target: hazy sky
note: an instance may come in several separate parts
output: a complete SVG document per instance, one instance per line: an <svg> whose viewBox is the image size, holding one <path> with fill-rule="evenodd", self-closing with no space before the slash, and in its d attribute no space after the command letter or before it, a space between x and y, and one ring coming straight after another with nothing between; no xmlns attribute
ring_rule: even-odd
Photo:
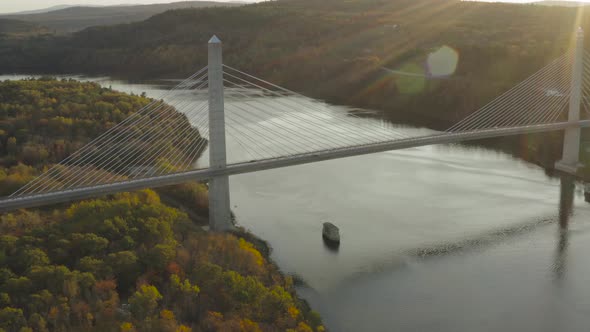
<svg viewBox="0 0 590 332"><path fill-rule="evenodd" d="M137 3L146 4L152 3L175 2L180 0L0 0L0 13L6 13L26 10L39 9L50 7L57 5L71 4L80 5L102 5L125 4ZM482 1L515 2L522 3L531 2L534 0L483 0ZM262 0L244 0L248 2L256 2ZM590 2L590 0L584 0L582 1Z"/></svg>

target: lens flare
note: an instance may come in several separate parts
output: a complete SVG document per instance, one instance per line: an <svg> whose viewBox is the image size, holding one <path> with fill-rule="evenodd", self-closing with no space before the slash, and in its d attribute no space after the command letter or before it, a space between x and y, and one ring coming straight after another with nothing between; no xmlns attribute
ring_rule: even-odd
<svg viewBox="0 0 590 332"><path fill-rule="evenodd" d="M426 85L426 78L424 74L424 69L420 66L413 64L408 64L404 66L397 72L403 74L397 75L396 80L396 85L399 93L404 94L415 94L419 93L423 91Z"/></svg>
<svg viewBox="0 0 590 332"><path fill-rule="evenodd" d="M451 47L445 45L433 52L428 55L426 62L427 75L433 77L443 77L450 76L454 74L458 65L459 59L459 53Z"/></svg>

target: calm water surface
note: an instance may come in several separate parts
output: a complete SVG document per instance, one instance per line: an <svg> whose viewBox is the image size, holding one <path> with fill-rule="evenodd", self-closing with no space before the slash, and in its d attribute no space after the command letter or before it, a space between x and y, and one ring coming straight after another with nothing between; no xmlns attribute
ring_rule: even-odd
<svg viewBox="0 0 590 332"><path fill-rule="evenodd" d="M430 146L234 176L230 179L233 208L239 223L270 243L273 248L273 258L284 272L295 274L306 282L298 291L322 316L331 331L589 331L590 325L590 203L585 203L581 186L567 179L548 178L540 168L492 151L454 146ZM160 85L134 84L102 78L85 78L119 90L159 98L167 87ZM327 249L320 238L323 221L331 221L340 227L343 242L338 253ZM407 135L426 135L429 130L399 127ZM320 104L329 113L347 113L345 108ZM239 146L228 137L229 150L239 155ZM15 76L0 76L0 79L15 79Z"/></svg>

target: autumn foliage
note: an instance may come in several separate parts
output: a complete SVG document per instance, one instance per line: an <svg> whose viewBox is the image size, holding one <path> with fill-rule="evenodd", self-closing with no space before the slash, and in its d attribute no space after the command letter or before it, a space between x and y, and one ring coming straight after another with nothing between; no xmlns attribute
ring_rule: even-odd
<svg viewBox="0 0 590 332"><path fill-rule="evenodd" d="M264 257L256 246L237 235L206 233L193 223L186 213L164 204L159 194L151 190L132 192L35 211L24 210L0 215L0 331L13 332L38 331L162 331L166 332L213 331L294 331L322 330L321 321L295 295L292 282ZM120 94L93 84L50 80L32 80L14 83L0 83L0 192L9 191L25 182L102 130L119 121L136 107L145 104L146 98ZM180 193L190 193L186 202L202 200L207 188L200 184L181 187ZM56 139L60 134L68 139Z"/></svg>
<svg viewBox="0 0 590 332"><path fill-rule="evenodd" d="M99 331L284 331L315 331L321 326L295 296L290 280L283 278L252 244L234 235L206 233L191 225L186 214L162 204L155 192L147 190L131 194L120 194L109 198L76 203L64 210L55 210L50 213L22 212L0 216L0 226L4 232L0 238L0 327L8 331L18 331L25 326L37 331L77 331L82 328ZM193 230L186 235L187 227ZM38 222L25 222L30 219Z"/></svg>

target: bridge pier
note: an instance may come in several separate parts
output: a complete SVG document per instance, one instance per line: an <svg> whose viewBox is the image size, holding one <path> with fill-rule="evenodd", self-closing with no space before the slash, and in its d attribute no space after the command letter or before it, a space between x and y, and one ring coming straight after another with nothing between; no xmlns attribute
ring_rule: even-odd
<svg viewBox="0 0 590 332"><path fill-rule="evenodd" d="M583 42L584 38L584 33L581 27L577 32L572 74L571 91L570 96L568 118L568 122L573 123L579 122L580 118L580 107L582 95L582 84L584 68L583 60L584 54ZM555 168L561 171L572 174L577 174L578 168L582 166L579 161L581 130L580 126L573 126L565 130L562 159L555 164Z"/></svg>
<svg viewBox="0 0 590 332"><path fill-rule="evenodd" d="M227 165L224 102L224 93L222 51L222 42L214 35L208 43L208 68L209 102L209 152L210 166L211 170L225 169ZM209 181L209 218L210 228L215 231L227 231L233 229L231 218L230 203L229 176L213 176Z"/></svg>

